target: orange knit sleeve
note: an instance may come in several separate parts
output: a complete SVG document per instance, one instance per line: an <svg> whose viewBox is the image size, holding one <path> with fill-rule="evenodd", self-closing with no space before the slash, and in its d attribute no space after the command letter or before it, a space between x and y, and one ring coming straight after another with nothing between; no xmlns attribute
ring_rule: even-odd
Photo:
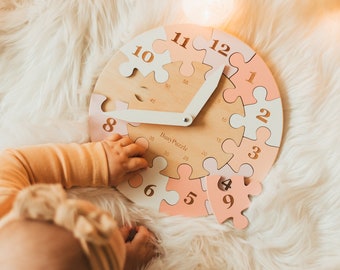
<svg viewBox="0 0 340 270"><path fill-rule="evenodd" d="M81 144L52 144L24 147L25 148L6 150L0 153L0 218L11 209L12 203L17 193L22 189L30 185L37 183L60 183L66 188L77 186L79 187L94 186L107 186L109 181L109 173L106 155L104 148L101 142Z"/></svg>

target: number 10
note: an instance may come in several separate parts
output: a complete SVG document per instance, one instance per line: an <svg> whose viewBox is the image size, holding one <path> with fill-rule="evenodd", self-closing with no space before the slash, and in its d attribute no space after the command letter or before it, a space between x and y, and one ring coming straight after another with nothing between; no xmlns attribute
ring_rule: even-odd
<svg viewBox="0 0 340 270"><path fill-rule="evenodd" d="M143 53L142 51L141 57L144 62L149 63L153 61L154 59L154 54L150 51L144 51ZM140 54L143 48L141 47L143 46L136 46L136 51L132 54L139 58L140 56Z"/></svg>

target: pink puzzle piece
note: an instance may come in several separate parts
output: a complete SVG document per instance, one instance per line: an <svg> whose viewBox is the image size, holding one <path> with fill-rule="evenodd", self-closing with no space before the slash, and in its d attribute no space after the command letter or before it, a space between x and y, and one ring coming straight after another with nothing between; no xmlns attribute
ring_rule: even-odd
<svg viewBox="0 0 340 270"><path fill-rule="evenodd" d="M166 161L163 157L157 156L153 161L153 166L142 172L136 177L126 182L121 183L117 188L119 191L132 201L139 205L152 209L159 211L161 202L164 200L171 205L178 203L179 198L179 194L175 191L167 191L166 188L169 178L159 173L168 165Z"/></svg>
<svg viewBox="0 0 340 270"><path fill-rule="evenodd" d="M254 169L254 174L248 179L251 181L256 181L261 182L265 177L272 166L279 149L278 147L269 146L265 142L270 136L270 132L266 127L262 127L257 130L257 137L256 141L243 137L240 146L237 146L233 140L229 139L225 141L222 146L223 150L227 153L232 153L233 155L232 159L227 163L236 171L243 163L247 163L251 165Z"/></svg>
<svg viewBox="0 0 340 270"><path fill-rule="evenodd" d="M266 88L268 92L266 99L271 100L281 97L280 96L279 90L273 76L271 72L261 57L257 54L248 62L246 62L242 54L238 53L234 53L234 54L230 56L230 64L238 68L238 71L230 78L236 88L231 89L227 89L224 93L224 97L227 102L233 103L240 96L242 99L244 105L253 104L257 102L253 95L253 89L258 86L262 86Z"/></svg>
<svg viewBox="0 0 340 270"><path fill-rule="evenodd" d="M202 189L201 180L199 179L189 179L192 172L191 166L187 164L181 164L178 169L179 179L169 179L167 187L167 190L173 190L177 191L180 197L178 203L174 205L170 205L163 201L160 207L160 211L172 215L182 215L190 217L207 216L208 214L207 207L206 209L207 193Z"/></svg>
<svg viewBox="0 0 340 270"><path fill-rule="evenodd" d="M238 172L237 170L238 168L234 170L231 166L227 163L223 166L219 168L217 162L215 158L210 157L206 159L205 159L203 163L203 167L208 171L210 176L213 175L218 175L221 180L223 180L227 179L236 174L248 178L253 175L254 170L253 169L250 164L243 164L240 166ZM204 177L200 180L202 181L203 190L208 191L207 182L208 177ZM211 203L208 200L209 204Z"/></svg>
<svg viewBox="0 0 340 270"><path fill-rule="evenodd" d="M104 114L102 109L102 105L107 98L103 95L96 94L92 94L91 96L89 108L89 121L90 137L92 141L99 141L104 139L110 135L114 133L118 133L122 135L128 135L127 126L127 122L121 120L117 120L110 117ZM127 109L128 105L127 103L116 101L115 104L117 110L122 110Z"/></svg>
<svg viewBox="0 0 340 270"><path fill-rule="evenodd" d="M218 222L223 223L228 219L232 217L235 228L241 229L245 228L248 224L248 219L241 213L248 208L250 204L250 200L248 195L257 195L261 192L262 188L260 182L253 182L246 186L244 182L244 177L239 175L234 175L228 178L223 180L217 175L208 176L207 182L208 188L208 197L212 208Z"/></svg>
<svg viewBox="0 0 340 270"><path fill-rule="evenodd" d="M247 62L255 55L255 51L248 46L244 43L235 37L220 30L214 29L212 35L210 39L206 39L200 36L195 39L193 43L194 48L198 50L205 50L206 54L204 59L204 63L216 68L222 65L228 67L225 72L225 75L229 78L237 72L237 68L231 65L229 59L236 51L242 54ZM210 70L207 75L211 74Z"/></svg>
<svg viewBox="0 0 340 270"><path fill-rule="evenodd" d="M156 40L153 44L154 51L158 53L163 53L168 49L173 63L179 61L183 62L180 68L180 72L185 76L191 76L194 72L194 68L191 62L202 62L205 55L204 51L195 49L192 44L194 37L199 34L206 39L210 39L212 32L212 28L204 27L198 27L194 25L186 24L188 25L173 25L165 27L167 39L165 40Z"/></svg>

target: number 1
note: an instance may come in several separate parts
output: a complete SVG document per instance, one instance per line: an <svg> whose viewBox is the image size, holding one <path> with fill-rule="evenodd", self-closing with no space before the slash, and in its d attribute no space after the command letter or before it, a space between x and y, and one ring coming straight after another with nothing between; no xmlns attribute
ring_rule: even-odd
<svg viewBox="0 0 340 270"><path fill-rule="evenodd" d="M254 79L256 75L256 72L250 72L251 74L249 78L250 79L245 80L252 84Z"/></svg>

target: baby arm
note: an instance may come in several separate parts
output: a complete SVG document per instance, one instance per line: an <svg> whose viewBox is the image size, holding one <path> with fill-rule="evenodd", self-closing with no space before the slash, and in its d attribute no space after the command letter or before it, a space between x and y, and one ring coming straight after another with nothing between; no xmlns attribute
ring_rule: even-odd
<svg viewBox="0 0 340 270"><path fill-rule="evenodd" d="M16 194L22 189L30 185L37 183L61 183L66 189L75 186L83 187L88 186L116 186L120 183L147 166L147 161L141 156L145 153L145 148L132 142L129 138L116 134L103 141L83 144L51 144L25 147L18 149L13 149L5 151L0 154L0 217L9 211Z"/></svg>

